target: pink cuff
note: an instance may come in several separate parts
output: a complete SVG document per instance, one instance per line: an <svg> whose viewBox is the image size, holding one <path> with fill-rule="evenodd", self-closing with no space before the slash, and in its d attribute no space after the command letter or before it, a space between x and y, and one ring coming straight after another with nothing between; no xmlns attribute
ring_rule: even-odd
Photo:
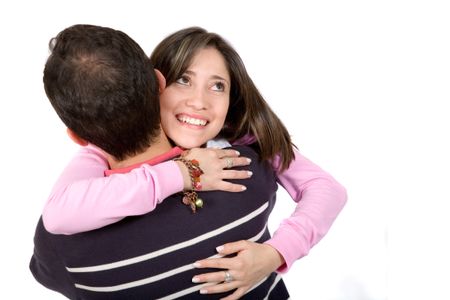
<svg viewBox="0 0 450 300"><path fill-rule="evenodd" d="M279 229L274 233L272 238L264 243L271 245L276 249L281 255L284 259L285 263L277 269L277 273L286 273L291 267L294 262L298 259L303 257L307 255L309 251L309 247L305 247L305 243L303 243L294 237L298 236L298 233L292 232L292 228L285 226L281 225Z"/></svg>

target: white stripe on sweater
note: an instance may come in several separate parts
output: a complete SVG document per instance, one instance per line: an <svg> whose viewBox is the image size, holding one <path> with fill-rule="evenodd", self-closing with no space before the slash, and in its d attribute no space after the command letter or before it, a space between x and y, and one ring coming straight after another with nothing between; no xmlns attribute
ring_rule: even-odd
<svg viewBox="0 0 450 300"><path fill-rule="evenodd" d="M277 276L274 281L268 292L268 293L265 298L264 300L267 300L270 295L270 294L275 287L281 279L281 277L278 273Z"/></svg>
<svg viewBox="0 0 450 300"><path fill-rule="evenodd" d="M180 267L153 276L138 280L113 286L98 287L92 286L88 286L80 284L75 284L75 287L86 290L97 292L112 292L122 290L139 286L155 282L166 278L186 271L194 268L191 263ZM192 288L188 288L190 289L183 290L171 295L166 296L166 297L162 299L175 299L173 298L169 298L173 295L178 295L178 294L182 295L191 293L197 290ZM258 234L253 237L248 240L250 241L255 241L259 240L264 233L267 227L267 224ZM208 258L214 258L223 257L222 255L217 254ZM196 289L199 290L201 287Z"/></svg>
<svg viewBox="0 0 450 300"><path fill-rule="evenodd" d="M135 257L110 263L100 265L84 267L66 267L67 271L74 273L81 273L102 271L117 268L152 259L159 256L185 248L223 233L224 232L234 228L254 218L266 210L269 204L268 202L267 202L254 211L247 215L241 218L219 228L199 236L193 239L182 242L159 250Z"/></svg>

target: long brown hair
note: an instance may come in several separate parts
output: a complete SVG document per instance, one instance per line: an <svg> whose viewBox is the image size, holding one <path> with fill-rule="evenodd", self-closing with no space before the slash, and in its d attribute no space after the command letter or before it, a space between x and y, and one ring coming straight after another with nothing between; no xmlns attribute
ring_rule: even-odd
<svg viewBox="0 0 450 300"><path fill-rule="evenodd" d="M221 53L226 61L231 80L230 99L230 104L225 123L220 135L230 141L235 141L247 135L253 135L256 139L256 149L263 160L273 159L278 153L280 157L280 164L281 170L286 169L294 158L293 147L289 133L281 121L271 109L258 90L249 75L239 55L229 43L217 34L208 32L204 28L190 27L176 32L165 38L154 50L150 59L155 68L161 71L165 78L168 86L181 77L187 69L198 50L209 47L213 47Z"/></svg>

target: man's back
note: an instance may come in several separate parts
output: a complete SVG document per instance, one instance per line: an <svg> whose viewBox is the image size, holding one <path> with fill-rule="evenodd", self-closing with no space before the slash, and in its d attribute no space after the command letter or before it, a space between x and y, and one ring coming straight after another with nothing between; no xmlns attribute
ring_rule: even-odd
<svg viewBox="0 0 450 300"><path fill-rule="evenodd" d="M247 187L247 191L240 193L210 192L199 193L206 206L194 214L182 204L180 195L171 196L158 206L153 212L137 217L129 217L119 222L97 230L70 236L52 235L45 231L41 219L38 225L35 238L35 253L29 266L37 280L48 287L64 294L71 299L170 299L182 297L189 299L205 299L207 296L199 294L200 284L193 284L190 279L195 275L206 271L194 269L191 264L196 261L216 254L215 247L225 243L243 239L262 242L270 238L267 228L267 220L275 202L275 195L277 187L274 174L268 165L261 163L255 153L249 147L238 147L240 153L252 159L253 176L244 183ZM250 299L262 299L269 295L268 299L288 299L283 281L274 273L243 298ZM223 297L223 294L208 295L209 299Z"/></svg>

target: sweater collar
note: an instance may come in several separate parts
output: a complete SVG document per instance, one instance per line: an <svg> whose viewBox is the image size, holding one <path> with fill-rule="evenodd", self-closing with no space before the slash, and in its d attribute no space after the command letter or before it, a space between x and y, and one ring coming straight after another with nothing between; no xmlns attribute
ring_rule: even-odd
<svg viewBox="0 0 450 300"><path fill-rule="evenodd" d="M153 165L155 165L178 156L184 151L182 148L178 147L174 147L169 151L146 161L128 166L123 168L111 169L105 170L104 175L108 176L112 174L127 173L136 168L138 168L144 164Z"/></svg>

